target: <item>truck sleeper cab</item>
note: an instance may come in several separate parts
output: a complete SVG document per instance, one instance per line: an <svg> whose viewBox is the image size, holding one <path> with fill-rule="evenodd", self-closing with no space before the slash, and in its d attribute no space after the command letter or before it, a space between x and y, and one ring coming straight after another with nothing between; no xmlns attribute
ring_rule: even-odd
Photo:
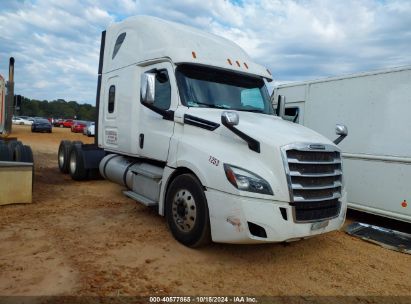
<svg viewBox="0 0 411 304"><path fill-rule="evenodd" d="M138 16L110 26L102 35L97 100L99 112L95 138L98 149L85 145L62 143L59 150L59 166L62 171L69 172L76 179L86 178L97 166L102 177L127 187L125 195L145 205L157 207L159 214L165 216L173 236L187 246L195 247L209 242L248 243L291 241L339 229L345 220L346 201L342 178L340 151L336 145L322 136L302 126L290 123L274 115L265 82L272 80L268 70L253 62L243 50L228 40L182 25L150 17Z"/></svg>

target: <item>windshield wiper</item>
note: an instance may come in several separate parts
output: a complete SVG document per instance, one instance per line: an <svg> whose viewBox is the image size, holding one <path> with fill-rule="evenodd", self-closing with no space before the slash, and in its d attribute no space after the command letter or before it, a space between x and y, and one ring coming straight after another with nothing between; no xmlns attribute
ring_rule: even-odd
<svg viewBox="0 0 411 304"><path fill-rule="evenodd" d="M218 105L217 103L217 105L213 104L198 102L192 102L198 105L204 105L210 108L228 109L229 109L231 108L222 105Z"/></svg>
<svg viewBox="0 0 411 304"><path fill-rule="evenodd" d="M264 110L256 109L231 109L233 110L240 111L244 111L258 113L265 113Z"/></svg>

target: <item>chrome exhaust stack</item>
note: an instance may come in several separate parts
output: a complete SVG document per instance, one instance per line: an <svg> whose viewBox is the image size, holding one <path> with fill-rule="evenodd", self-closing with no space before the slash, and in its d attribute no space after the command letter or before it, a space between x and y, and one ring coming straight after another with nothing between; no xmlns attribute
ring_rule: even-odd
<svg viewBox="0 0 411 304"><path fill-rule="evenodd" d="M13 57L10 57L9 64L9 75L8 80L6 84L7 93L4 99L4 103L1 110L4 111L0 117L2 118L0 122L0 137L7 137L11 133L12 125L12 118L14 110L14 65L15 61Z"/></svg>
<svg viewBox="0 0 411 304"><path fill-rule="evenodd" d="M14 67L15 59L12 57L10 57L9 62L9 78L8 82L13 84L14 86Z"/></svg>

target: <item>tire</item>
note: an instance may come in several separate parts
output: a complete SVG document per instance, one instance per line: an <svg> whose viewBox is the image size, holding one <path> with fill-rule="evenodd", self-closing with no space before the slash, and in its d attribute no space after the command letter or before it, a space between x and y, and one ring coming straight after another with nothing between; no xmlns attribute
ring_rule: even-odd
<svg viewBox="0 0 411 304"><path fill-rule="evenodd" d="M85 170L84 157L82 152L82 148L80 144L72 144L69 156L69 172L72 179L75 180L79 181L84 180L88 178L88 171L86 168Z"/></svg>
<svg viewBox="0 0 411 304"><path fill-rule="evenodd" d="M21 145L23 145L21 141L15 140L8 143L8 145L9 151L12 158L12 161L15 161L16 159L15 152L16 146Z"/></svg>
<svg viewBox="0 0 411 304"><path fill-rule="evenodd" d="M186 246L194 248L206 245L211 242L211 238L209 216L207 201L200 181L193 174L183 174L176 177L171 183L167 192L166 199L166 208L165 212L168 225L175 239Z"/></svg>
<svg viewBox="0 0 411 304"><path fill-rule="evenodd" d="M13 161L13 159L12 152L11 154L8 145L4 143L0 143L0 161Z"/></svg>
<svg viewBox="0 0 411 304"><path fill-rule="evenodd" d="M69 173L69 155L71 148L72 142L68 140L62 140L60 143L58 151L58 165L61 172L65 174Z"/></svg>
<svg viewBox="0 0 411 304"><path fill-rule="evenodd" d="M34 163L33 162L33 154L31 149L30 146L24 145L16 145L15 150L15 161L20 162Z"/></svg>

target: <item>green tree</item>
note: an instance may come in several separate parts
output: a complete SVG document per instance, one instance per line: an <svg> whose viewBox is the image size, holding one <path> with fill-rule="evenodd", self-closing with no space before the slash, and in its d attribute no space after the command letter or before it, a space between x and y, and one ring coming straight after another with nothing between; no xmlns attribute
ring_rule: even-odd
<svg viewBox="0 0 411 304"><path fill-rule="evenodd" d="M22 97L22 101L21 108L18 114L20 115L45 117L48 118L63 118L67 119L77 117L77 119L95 121L96 117L96 108L89 104L79 104L75 101L71 101L67 102L63 99L59 99L51 101L43 100L41 101Z"/></svg>

